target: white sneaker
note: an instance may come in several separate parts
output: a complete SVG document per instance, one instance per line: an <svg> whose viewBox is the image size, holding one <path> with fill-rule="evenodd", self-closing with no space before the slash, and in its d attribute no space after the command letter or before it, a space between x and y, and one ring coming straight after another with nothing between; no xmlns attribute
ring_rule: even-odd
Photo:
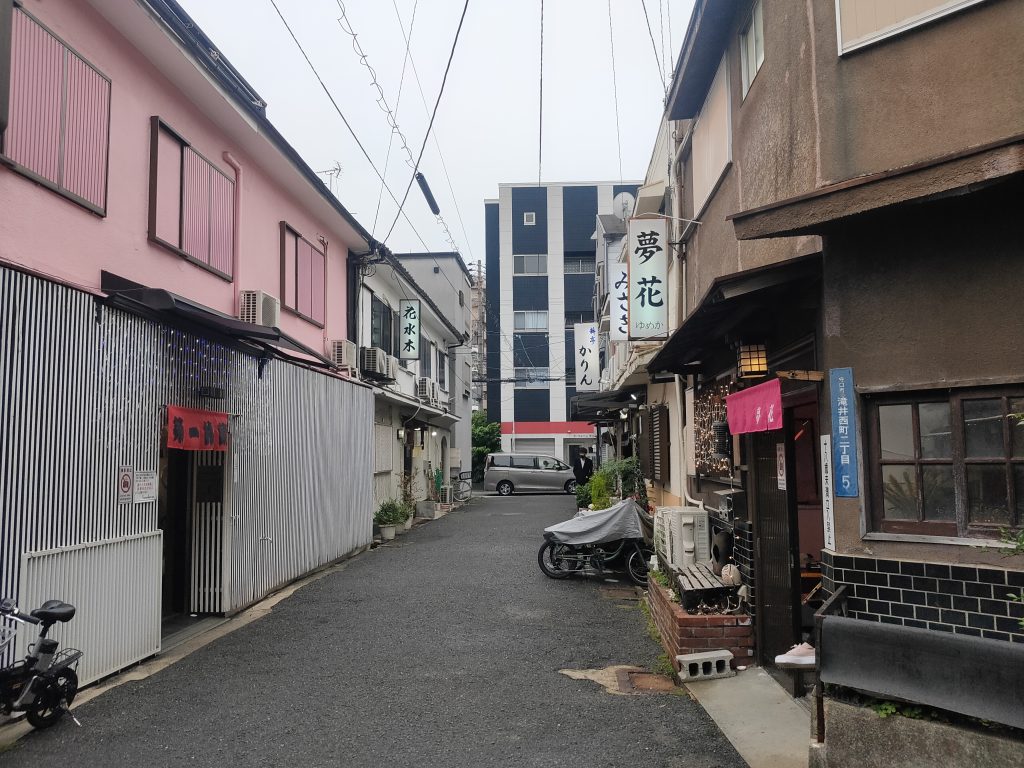
<svg viewBox="0 0 1024 768"><path fill-rule="evenodd" d="M775 665L815 666L816 658L815 648L807 643L801 643L792 647L787 653L775 656Z"/></svg>

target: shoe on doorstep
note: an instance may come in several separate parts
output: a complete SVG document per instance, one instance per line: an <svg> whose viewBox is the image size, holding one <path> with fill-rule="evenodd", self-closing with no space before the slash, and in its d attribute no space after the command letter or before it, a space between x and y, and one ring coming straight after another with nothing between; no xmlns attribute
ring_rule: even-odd
<svg viewBox="0 0 1024 768"><path fill-rule="evenodd" d="M813 667L815 665L816 655L814 647L805 642L792 647L787 653L775 656L775 664L780 666L784 665Z"/></svg>

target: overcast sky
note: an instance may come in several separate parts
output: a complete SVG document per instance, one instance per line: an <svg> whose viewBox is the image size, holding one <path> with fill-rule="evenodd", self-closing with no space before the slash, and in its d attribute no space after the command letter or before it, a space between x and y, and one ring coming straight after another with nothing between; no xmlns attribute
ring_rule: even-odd
<svg viewBox="0 0 1024 768"><path fill-rule="evenodd" d="M693 0L645 0L654 40L653 47L640 0L611 0L621 145L621 178L617 143L607 0L546 0L544 26L543 182L641 180L646 170L663 108L663 87L659 67L667 81L688 23ZM485 258L483 199L496 197L499 182L536 182L538 171L538 113L540 0L471 0L433 130L440 147L429 139L420 167L429 182L455 242L468 264ZM268 117L317 172L340 165L341 175L325 178L343 203L377 239L385 238L398 209L385 190L378 210L382 187L268 0L179 0L187 11L268 104ZM465 0L348 0L343 11L369 62L414 156L419 153ZM342 5L336 0L276 0L278 6L396 198L401 199L412 172L396 135L387 161L391 130L370 79L341 23ZM393 252L451 249L415 184L404 207L415 228L400 219L387 243ZM415 6L408 60L403 30L408 36Z"/></svg>

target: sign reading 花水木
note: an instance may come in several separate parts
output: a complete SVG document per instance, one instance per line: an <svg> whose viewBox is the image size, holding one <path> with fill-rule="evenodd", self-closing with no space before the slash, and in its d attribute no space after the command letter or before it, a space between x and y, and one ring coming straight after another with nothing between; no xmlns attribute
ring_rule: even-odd
<svg viewBox="0 0 1024 768"><path fill-rule="evenodd" d="M399 338L400 342L399 357L404 360L418 360L420 355L419 345L420 333L420 323L421 305L419 300L399 300Z"/></svg>

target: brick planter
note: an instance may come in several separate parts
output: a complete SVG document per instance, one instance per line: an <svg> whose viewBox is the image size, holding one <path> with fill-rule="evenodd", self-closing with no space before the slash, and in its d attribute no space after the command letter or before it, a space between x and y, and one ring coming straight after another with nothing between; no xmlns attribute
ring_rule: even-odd
<svg viewBox="0 0 1024 768"><path fill-rule="evenodd" d="M670 600L666 589L651 580L647 599L651 614L661 636L662 644L676 668L675 656L711 650L730 650L733 654L733 666L746 664L753 655L753 629L750 615L697 615L687 613L679 603Z"/></svg>

